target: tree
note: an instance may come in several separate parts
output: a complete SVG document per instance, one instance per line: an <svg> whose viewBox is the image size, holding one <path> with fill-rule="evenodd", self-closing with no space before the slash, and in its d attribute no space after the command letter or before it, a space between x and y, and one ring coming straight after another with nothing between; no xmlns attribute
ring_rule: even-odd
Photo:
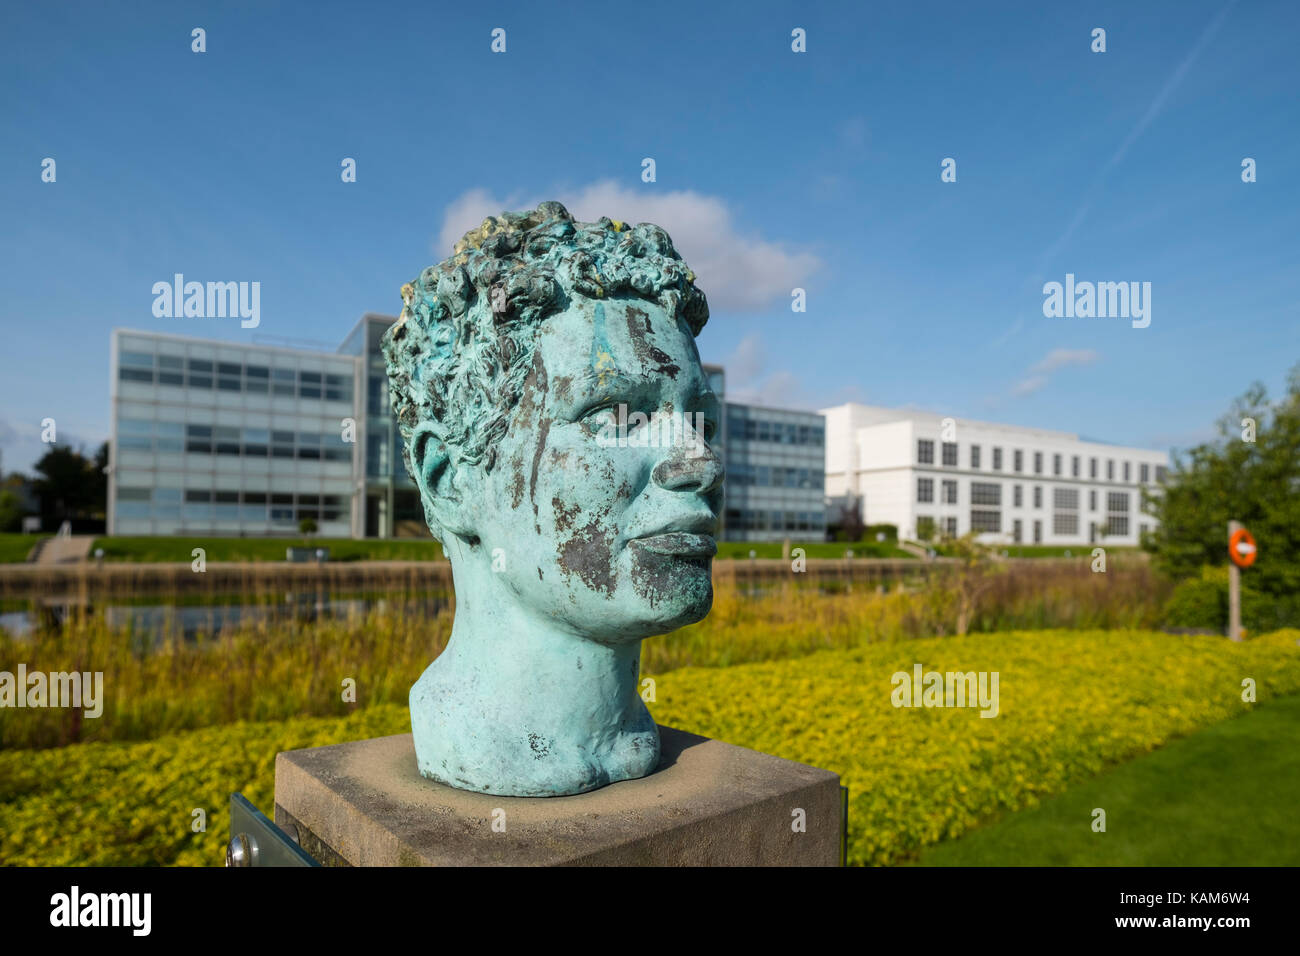
<svg viewBox="0 0 1300 956"><path fill-rule="evenodd" d="M86 458L82 452L69 447L55 445L36 463L35 470L39 477L32 483L33 493L39 498L42 517L57 521L103 514L106 510L106 478L96 456L95 460ZM106 444L99 453L106 456Z"/></svg>
<svg viewBox="0 0 1300 956"><path fill-rule="evenodd" d="M1289 600L1300 591L1300 367L1298 363L1288 375L1286 396L1271 404L1263 384L1255 383L1217 424L1219 437L1177 457L1163 489L1147 496L1146 506L1160 522L1145 544L1156 567L1175 580L1200 576L1202 566L1224 567L1227 563L1227 522L1238 519L1251 531L1259 548L1258 560L1245 574L1252 589L1272 597ZM1254 441L1249 441L1249 425L1244 419L1254 420Z"/></svg>
<svg viewBox="0 0 1300 956"><path fill-rule="evenodd" d="M305 537L315 533L318 529L317 522L313 519L309 517L303 517L299 523L299 530Z"/></svg>
<svg viewBox="0 0 1300 956"><path fill-rule="evenodd" d="M15 532L20 530L22 518L25 513L21 499L15 492L7 488L0 488L0 532Z"/></svg>

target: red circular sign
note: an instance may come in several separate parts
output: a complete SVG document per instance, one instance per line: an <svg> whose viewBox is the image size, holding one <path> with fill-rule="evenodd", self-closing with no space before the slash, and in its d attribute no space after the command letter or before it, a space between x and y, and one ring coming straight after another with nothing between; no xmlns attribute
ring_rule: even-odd
<svg viewBox="0 0 1300 956"><path fill-rule="evenodd" d="M1244 528L1240 528L1231 535L1229 543L1229 556L1234 563L1243 568L1251 566L1256 559L1257 551L1255 540L1251 534Z"/></svg>

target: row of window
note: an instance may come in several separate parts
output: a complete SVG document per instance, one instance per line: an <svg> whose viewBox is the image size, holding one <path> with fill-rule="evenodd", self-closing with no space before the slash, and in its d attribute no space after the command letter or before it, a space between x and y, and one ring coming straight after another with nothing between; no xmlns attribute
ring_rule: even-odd
<svg viewBox="0 0 1300 956"><path fill-rule="evenodd" d="M940 527L949 536L957 536L957 518L952 516L942 517L937 524L935 517L917 515L916 520L916 534L923 540L929 540ZM1002 529L1002 511L987 509L972 509L970 513L970 529L979 533L1000 533ZM1095 540L1098 530L1109 536L1126 536L1129 532L1129 519L1127 515L1109 514L1105 523L1093 523L1091 540ZM1079 532L1079 518L1076 513L1054 513L1052 528L1054 536L1077 536ZM1018 518L1012 521L1012 538L1015 543L1022 543L1023 521ZM1043 537L1043 522L1036 519L1033 523L1033 541L1041 544Z"/></svg>
<svg viewBox="0 0 1300 956"><path fill-rule="evenodd" d="M147 353L124 351L119 354L119 377L121 381L257 394L352 403L353 383L351 375L253 365Z"/></svg>
<svg viewBox="0 0 1300 956"><path fill-rule="evenodd" d="M277 458L307 460L352 461L352 444L343 441L341 434L303 432L176 423L123 418L118 421L118 448L126 450L226 455L253 458Z"/></svg>
<svg viewBox="0 0 1300 956"><path fill-rule="evenodd" d="M727 508L725 514L725 523L728 531L802 531L825 532L825 517L823 512L774 511L753 509L737 509Z"/></svg>
<svg viewBox="0 0 1300 956"><path fill-rule="evenodd" d="M729 415L727 421L727 440L739 440L766 442L790 445L805 445L819 447L824 446L824 427L812 425L799 425L745 417L737 415Z"/></svg>
<svg viewBox="0 0 1300 956"><path fill-rule="evenodd" d="M1001 483L970 482L970 505L1002 506ZM1079 508L1080 494L1079 489L1065 488L1053 488L1053 506L1059 510L1075 510ZM927 477L917 477L917 503L933 503L935 499L935 480ZM1107 492L1107 512L1125 512L1129 510L1130 494L1126 492ZM956 480L942 479L941 484L942 504L958 504L958 484ZM1017 484L1012 486L1013 507L1023 507L1023 485ZM1043 486L1033 486L1033 507L1038 510L1043 507ZM1089 490L1089 510L1098 511L1098 491Z"/></svg>
<svg viewBox="0 0 1300 956"><path fill-rule="evenodd" d="M726 483L731 486L749 486L808 489L824 489L824 473L817 469L745 464L729 464L726 471Z"/></svg>
<svg viewBox="0 0 1300 956"><path fill-rule="evenodd" d="M935 461L935 441L927 439L917 439L917 463L923 465L933 465ZM958 445L954 442L942 442L940 450L942 465L948 467L958 467ZM980 470L982 466L982 450L980 445L972 443L969 447L969 460L971 470ZM1003 470L1003 449L995 445L991 450L991 470L999 471ZM1020 449L1013 449L1012 461L1013 471L1019 473L1024 472L1024 452ZM1150 483L1152 471L1149 463L1138 463L1138 482L1144 484ZM1070 477L1081 478L1082 457L1074 454L1070 459ZM1052 475L1063 476L1064 456L1055 452L1052 456ZM1045 454L1036 450L1033 454L1033 474L1043 474ZM1116 460L1106 459L1106 481L1116 481ZM1089 479L1098 480L1099 459L1092 456L1089 460ZM1122 481L1127 483L1132 481L1132 462L1122 461ZM1165 466L1156 465L1154 469L1155 482L1163 482L1166 476Z"/></svg>
<svg viewBox="0 0 1300 956"><path fill-rule="evenodd" d="M116 513L118 518L148 518L191 521L238 521L255 523L294 524L305 518L328 521L347 520L349 516L348 498L339 495L289 494L260 492L136 487L119 487L117 491Z"/></svg>

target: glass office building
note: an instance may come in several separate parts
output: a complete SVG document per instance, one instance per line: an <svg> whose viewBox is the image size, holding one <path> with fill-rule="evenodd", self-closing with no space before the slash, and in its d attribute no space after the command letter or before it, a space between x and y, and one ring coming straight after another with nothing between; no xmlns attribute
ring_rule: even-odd
<svg viewBox="0 0 1300 956"><path fill-rule="evenodd" d="M721 431L721 443L727 471L723 539L744 541L823 540L827 529L824 493L825 453L825 426L821 414L737 403L725 400L725 375L722 367L705 365L714 392L724 399L724 420Z"/></svg>
<svg viewBox="0 0 1300 956"><path fill-rule="evenodd" d="M176 335L120 330L113 332L108 533L114 535L293 536L304 518L314 519L321 537L428 537L416 487L406 472L379 342L396 317L366 313L335 352L228 343ZM719 441L728 473L723 538L738 540L822 539L826 525L824 501L825 431L821 415L725 402L725 374L720 366L705 366L713 389L725 403Z"/></svg>
<svg viewBox="0 0 1300 956"><path fill-rule="evenodd" d="M356 418L356 358L294 349L239 345L172 335L116 330L112 342L112 423L108 515L108 533L127 535L279 535L295 533L302 518L314 519L322 536L349 536L353 530L353 450L345 420Z"/></svg>

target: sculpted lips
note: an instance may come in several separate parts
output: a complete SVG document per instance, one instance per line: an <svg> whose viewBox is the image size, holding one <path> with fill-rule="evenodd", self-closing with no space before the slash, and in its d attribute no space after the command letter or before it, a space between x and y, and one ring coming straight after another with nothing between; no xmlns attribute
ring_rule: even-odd
<svg viewBox="0 0 1300 956"><path fill-rule="evenodd" d="M636 544L648 551L664 555L699 558L715 556L717 549L714 533L716 529L716 518L700 516L684 520L668 527L632 539Z"/></svg>

